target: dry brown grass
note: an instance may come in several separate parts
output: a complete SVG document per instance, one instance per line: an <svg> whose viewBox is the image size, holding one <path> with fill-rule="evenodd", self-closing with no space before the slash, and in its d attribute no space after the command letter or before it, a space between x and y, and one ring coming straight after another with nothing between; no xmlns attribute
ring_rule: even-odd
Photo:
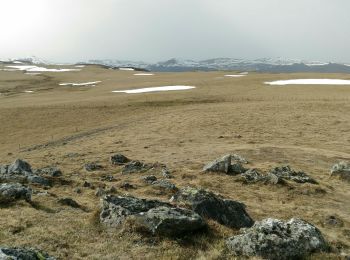
<svg viewBox="0 0 350 260"><path fill-rule="evenodd" d="M300 217L316 225L335 248L349 254L350 212L350 195L349 184L329 177L329 167L338 160L350 160L350 88L339 86L296 86L278 87L264 86L262 82L277 79L326 77L331 78L349 78L349 75L273 74L251 74L246 77L234 79L223 78L224 72L158 73L153 77L134 77L131 72L111 71L89 66L80 72L62 73L51 73L46 77L25 75L19 72L0 72L0 92L11 94L0 96L0 163L8 163L18 157L28 160L34 168L49 165L58 165L64 173L62 180L49 189L49 195L33 195L33 205L23 202L0 209L0 244L23 246L35 246L63 259L226 259L230 257L224 246L224 239L238 232L224 227L211 221L209 231L180 239L172 239L143 236L126 228L121 230L109 230L98 224L99 198L95 196L95 189L82 187L85 180L96 186L117 187L118 192L144 197L168 200L171 194L151 187L140 179L146 174L121 175L121 168L110 165L108 156L119 151L133 159L166 163L175 177L172 181L179 187L190 185L206 188L232 199L244 202L250 215L256 220L271 217L286 219L293 217ZM202 165L219 156L231 152L238 153L248 158L252 162L247 166L267 170L279 164L289 164L294 168L303 170L319 181L319 186L290 183L284 187L258 184L247 185L239 181L238 177L201 173ZM112 94L111 90L173 84L196 85L196 89L188 91L134 95ZM97 87L58 87L59 82L90 81L103 80ZM71 197L88 210L75 209L58 204L57 200L63 197ZM85 162L96 161L105 166L103 171L88 173L82 168ZM323 224L327 215L335 215L344 221L343 227L331 227ZM136 189L125 191L119 187L125 180L135 185ZM312 258L337 259L336 249L334 253L316 255ZM112 182L101 181L101 177L110 174L117 179ZM36 90L34 94L20 93L26 89ZM75 187L81 187L81 195L74 191ZM41 187L34 187L38 191L42 191Z"/></svg>

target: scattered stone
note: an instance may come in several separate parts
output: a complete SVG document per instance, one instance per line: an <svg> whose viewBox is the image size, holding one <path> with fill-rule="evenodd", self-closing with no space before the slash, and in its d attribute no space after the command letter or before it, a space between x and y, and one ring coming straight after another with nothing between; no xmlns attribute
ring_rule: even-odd
<svg viewBox="0 0 350 260"><path fill-rule="evenodd" d="M127 190L131 189L135 189L134 185L131 184L127 182L124 182L120 187L123 189Z"/></svg>
<svg viewBox="0 0 350 260"><path fill-rule="evenodd" d="M49 180L43 177L35 175L29 175L27 176L27 180L29 183L38 184L44 186L50 186L51 184Z"/></svg>
<svg viewBox="0 0 350 260"><path fill-rule="evenodd" d="M107 176L102 176L101 179L103 181L105 181L112 182L117 180L113 177L115 176L109 175L105 175Z"/></svg>
<svg viewBox="0 0 350 260"><path fill-rule="evenodd" d="M314 179L310 177L305 173L301 171L297 172L291 169L289 165L286 166L276 167L269 172L270 178L272 178L273 177L270 175L274 175L280 178L286 180L290 180L299 183L306 183L317 184L317 183Z"/></svg>
<svg viewBox="0 0 350 260"><path fill-rule="evenodd" d="M118 226L123 223L128 216L134 215L138 214L142 212L146 212L151 209L157 207L164 206L171 207L171 205L167 203L156 200L141 199L130 196L120 196L106 195L102 200L102 208L101 212L100 217L101 222L109 226L114 227Z"/></svg>
<svg viewBox="0 0 350 260"><path fill-rule="evenodd" d="M34 174L39 175L46 175L52 177L58 177L62 176L62 173L60 169L56 167L52 166L48 166L43 168L35 170L34 173Z"/></svg>
<svg viewBox="0 0 350 260"><path fill-rule="evenodd" d="M240 163L247 164L249 163L245 158L237 154L231 154L231 160L235 161Z"/></svg>
<svg viewBox="0 0 350 260"><path fill-rule="evenodd" d="M113 165L122 165L129 162L130 161L127 157L123 155L118 153L119 154L116 154L112 156L111 156L110 160Z"/></svg>
<svg viewBox="0 0 350 260"><path fill-rule="evenodd" d="M157 180L153 182L152 183L153 186L159 187L163 189L173 191L177 191L178 189L175 184L172 183L167 180L163 179L161 180Z"/></svg>
<svg viewBox="0 0 350 260"><path fill-rule="evenodd" d="M239 174L245 172L246 170L241 164L241 162L237 161L237 158L234 159L234 163L232 165L232 155L229 154L219 158L212 162L204 166L203 171L206 172L216 172L230 174Z"/></svg>
<svg viewBox="0 0 350 260"><path fill-rule="evenodd" d="M69 206L75 208L79 208L81 207L76 201L71 198L62 198L64 199L60 199L59 198L58 203L65 206Z"/></svg>
<svg viewBox="0 0 350 260"><path fill-rule="evenodd" d="M343 161L332 166L331 171L331 176L335 176L339 177L344 180L350 181L350 163Z"/></svg>
<svg viewBox="0 0 350 260"><path fill-rule="evenodd" d="M83 187L88 188L92 188L92 184L86 181L84 181L83 186Z"/></svg>
<svg viewBox="0 0 350 260"><path fill-rule="evenodd" d="M148 175L150 176L144 176L142 179L147 183L151 184L155 181L157 181L157 177L153 175Z"/></svg>
<svg viewBox="0 0 350 260"><path fill-rule="evenodd" d="M328 251L328 246L320 231L314 226L303 220L294 218L286 222L275 219L266 219L255 223L253 227L243 229L243 234L231 237L226 242L227 247L237 256L245 256L249 257L256 256L266 259L278 260L289 259L302 259L315 252Z"/></svg>
<svg viewBox="0 0 350 260"><path fill-rule="evenodd" d="M140 162L141 161L132 161L128 163L127 163L122 170L122 174L127 174L141 172L145 172L153 168L153 165Z"/></svg>
<svg viewBox="0 0 350 260"><path fill-rule="evenodd" d="M143 231L147 231L153 234L163 235L170 236L175 236L190 232L199 230L206 227L206 223L201 216L191 210L178 208L173 208L165 206L153 208L146 212L142 212L134 216L137 227L141 227Z"/></svg>
<svg viewBox="0 0 350 260"><path fill-rule="evenodd" d="M78 194L82 193L82 189L78 187L74 189L74 192L78 193Z"/></svg>
<svg viewBox="0 0 350 260"><path fill-rule="evenodd" d="M29 202L31 201L32 190L29 188L22 185L18 183L3 183L5 184L0 184L0 203L11 203L18 200L22 200L22 199Z"/></svg>
<svg viewBox="0 0 350 260"><path fill-rule="evenodd" d="M100 165L94 162L90 162L92 163L86 163L84 166L85 170L90 172L93 171L97 171L103 169L103 166Z"/></svg>
<svg viewBox="0 0 350 260"><path fill-rule="evenodd" d="M181 202L189 206L197 213L203 217L212 219L224 225L233 228L250 227L255 223L252 219L248 214L245 209L245 204L231 200L225 199L209 191L203 189L199 189L187 187L180 190L171 200L172 201Z"/></svg>
<svg viewBox="0 0 350 260"><path fill-rule="evenodd" d="M344 224L344 222L339 218L333 215L329 216L327 216L324 222L325 225L329 226L338 227L342 227Z"/></svg>
<svg viewBox="0 0 350 260"><path fill-rule="evenodd" d="M101 188L97 188L96 193L95 191L95 196L100 197L104 196L106 193L106 191L105 190Z"/></svg>
<svg viewBox="0 0 350 260"><path fill-rule="evenodd" d="M168 179L173 178L173 177L170 172L167 168L162 168L161 173L163 177Z"/></svg>
<svg viewBox="0 0 350 260"><path fill-rule="evenodd" d="M3 260L55 260L56 258L50 256L46 253L32 248L28 248L10 247L0 247L0 259Z"/></svg>

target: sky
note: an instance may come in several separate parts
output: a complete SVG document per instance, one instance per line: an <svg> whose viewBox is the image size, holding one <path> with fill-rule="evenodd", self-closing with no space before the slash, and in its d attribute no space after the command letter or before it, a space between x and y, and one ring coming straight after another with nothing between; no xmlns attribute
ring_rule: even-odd
<svg viewBox="0 0 350 260"><path fill-rule="evenodd" d="M0 58L9 58L35 56L51 61L69 62L84 61L91 59L114 59L153 62L174 58L199 60L219 57L252 59L261 58L275 58L298 59L314 61L350 62L350 0L168 0L0 0Z"/></svg>

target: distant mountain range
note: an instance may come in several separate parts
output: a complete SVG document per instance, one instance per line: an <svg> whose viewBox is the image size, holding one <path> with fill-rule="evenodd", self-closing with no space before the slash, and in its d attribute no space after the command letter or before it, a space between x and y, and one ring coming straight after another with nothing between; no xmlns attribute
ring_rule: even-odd
<svg viewBox="0 0 350 260"><path fill-rule="evenodd" d="M226 58L217 58L213 59L210 59L198 61L192 60L170 59L170 60L154 63L127 61L112 59L97 59L76 63L79 64L98 64L110 69L127 68L133 68L137 70L142 70L160 72L175 72L198 71L234 70L240 71L259 72L282 73L310 72L331 73L350 73L350 64L336 63L326 63L297 60L283 59L280 58L276 59L266 58L253 60ZM43 64L56 65L53 63L45 61L36 57L30 57L30 58L6 60L2 62L34 64Z"/></svg>

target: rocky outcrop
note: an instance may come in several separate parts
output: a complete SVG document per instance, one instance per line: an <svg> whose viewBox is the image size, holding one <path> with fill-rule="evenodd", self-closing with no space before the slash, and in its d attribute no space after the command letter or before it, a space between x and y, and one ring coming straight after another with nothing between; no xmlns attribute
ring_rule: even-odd
<svg viewBox="0 0 350 260"><path fill-rule="evenodd" d="M126 164L125 165L122 170L122 174L140 173L145 172L146 172L154 167L154 165L153 164L149 164L138 161L132 161Z"/></svg>
<svg viewBox="0 0 350 260"><path fill-rule="evenodd" d="M1 166L0 175L0 179L7 181L24 182L34 183L37 184L45 186L49 186L50 185L50 181L44 177L43 177L37 174L44 174L45 171L37 170L33 172L31 167L29 163L20 159L16 159L13 163L9 165Z"/></svg>
<svg viewBox="0 0 350 260"><path fill-rule="evenodd" d="M331 171L331 176L335 176L340 178L341 179L345 180L350 181L350 163L343 161L332 166Z"/></svg>
<svg viewBox="0 0 350 260"><path fill-rule="evenodd" d="M176 186L176 185L169 181L165 179L160 179L162 180L157 180L153 182L152 183L153 186L158 187L165 190L172 191L176 191L179 189Z"/></svg>
<svg viewBox="0 0 350 260"><path fill-rule="evenodd" d="M20 200L31 201L32 190L29 188L22 185L18 183L3 183L5 184L0 184L0 203L5 203L3 204L11 203L15 201Z"/></svg>
<svg viewBox="0 0 350 260"><path fill-rule="evenodd" d="M252 226L254 222L248 214L245 209L245 205L239 202L231 200L225 199L209 191L201 189L188 187L181 189L174 197L173 195L172 201L183 203L188 206L194 211L203 217L212 219L226 226L234 228L248 227Z"/></svg>
<svg viewBox="0 0 350 260"><path fill-rule="evenodd" d="M327 244L320 231L314 226L307 222L300 219L292 219L287 222L275 219L267 219L255 223L253 227L245 229L243 229L243 234L231 237L226 242L227 247L234 255L241 256L246 256L250 257L255 256L261 257L265 259L279 260L288 259L298 259L306 257L314 252L325 251L328 249Z"/></svg>
<svg viewBox="0 0 350 260"><path fill-rule="evenodd" d="M277 175L273 174L263 174L256 169L250 169L240 175L244 182L247 183L257 183L261 182L267 184L283 184L284 182L282 178Z"/></svg>
<svg viewBox="0 0 350 260"><path fill-rule="evenodd" d="M298 172L291 169L289 165L285 166L276 167L269 172L270 178L276 177L279 178L286 180L290 180L299 183L306 183L317 184L317 183L314 179L310 177L305 173L301 171L298 171Z"/></svg>
<svg viewBox="0 0 350 260"><path fill-rule="evenodd" d="M164 206L153 208L146 212L142 212L136 215L134 220L137 227L143 230L154 234L171 236L175 236L194 231L204 228L206 224L201 216L191 210Z"/></svg>
<svg viewBox="0 0 350 260"><path fill-rule="evenodd" d="M166 235L177 235L177 234L189 232L197 230L205 226L204 220L197 214L192 211L175 207L170 204L156 200L141 199L129 196L117 196L107 195L102 200L102 209L100 215L100 221L104 224L111 227L117 227L123 224L127 219L132 220L137 227L155 234Z"/></svg>
<svg viewBox="0 0 350 260"><path fill-rule="evenodd" d="M150 176L144 176L142 179L147 183L151 184L155 181L157 181L157 177L153 175L148 175Z"/></svg>
<svg viewBox="0 0 350 260"><path fill-rule="evenodd" d="M122 165L128 163L130 160L125 156L119 153L117 154L116 154L112 156L111 156L110 160L112 164L117 165Z"/></svg>
<svg viewBox="0 0 350 260"><path fill-rule="evenodd" d="M103 169L103 166L100 165L94 162L90 162L92 163L86 163L84 166L85 170L89 172L101 170Z"/></svg>
<svg viewBox="0 0 350 260"><path fill-rule="evenodd" d="M33 173L36 175L47 176L54 177L58 177L62 176L62 172L59 168L52 166L48 166L43 168L35 170Z"/></svg>
<svg viewBox="0 0 350 260"><path fill-rule="evenodd" d="M230 174L234 175L235 174L239 174L245 172L246 170L242 165L237 158L233 159L231 154L228 154L211 162L204 166L203 171L206 172L214 172Z"/></svg>
<svg viewBox="0 0 350 260"><path fill-rule="evenodd" d="M50 256L46 253L32 248L28 248L10 247L0 247L0 259L3 260L55 260L56 258Z"/></svg>

